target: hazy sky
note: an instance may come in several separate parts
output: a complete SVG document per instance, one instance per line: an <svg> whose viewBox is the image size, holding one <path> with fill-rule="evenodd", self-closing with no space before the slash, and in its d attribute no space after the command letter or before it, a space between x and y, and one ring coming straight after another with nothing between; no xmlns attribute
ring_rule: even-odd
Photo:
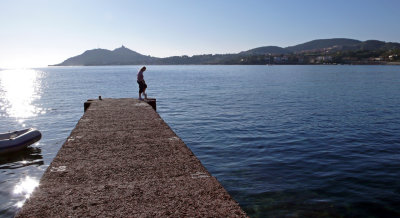
<svg viewBox="0 0 400 218"><path fill-rule="evenodd" d="M374 39L400 42L400 0L392 0L271 0L148 0L138 1L106 0L0 0L0 67L44 66L59 63L68 58L82 53L86 50L97 48L114 49L123 45L142 54L160 57L179 55L230 53L238 52L261 46L275 45L284 47L322 38L350 38L362 40Z"/></svg>

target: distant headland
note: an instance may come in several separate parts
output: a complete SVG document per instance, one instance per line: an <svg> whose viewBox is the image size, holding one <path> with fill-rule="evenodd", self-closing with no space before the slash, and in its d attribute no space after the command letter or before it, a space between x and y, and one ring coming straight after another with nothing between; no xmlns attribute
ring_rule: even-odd
<svg viewBox="0 0 400 218"><path fill-rule="evenodd" d="M214 65L254 65L277 64L400 64L400 43L374 40L361 41L352 39L340 38L333 39L319 39L296 45L283 48L276 46L264 46L233 54L209 54L189 56L174 56L163 58L142 55L123 46L114 50L99 49L87 50L83 54L70 58L59 64L49 66L94 66L117 65Z"/></svg>

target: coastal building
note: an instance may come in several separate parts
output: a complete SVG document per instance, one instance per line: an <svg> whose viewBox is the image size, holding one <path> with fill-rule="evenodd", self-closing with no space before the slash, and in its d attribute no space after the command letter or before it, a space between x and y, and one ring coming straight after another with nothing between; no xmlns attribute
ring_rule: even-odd
<svg viewBox="0 0 400 218"><path fill-rule="evenodd" d="M317 58L316 56L316 61L319 62L331 62L333 58L331 57L333 56L318 56Z"/></svg>
<svg viewBox="0 0 400 218"><path fill-rule="evenodd" d="M398 55L397 54L393 54L393 55L388 56L389 60L392 61L398 58Z"/></svg>
<svg viewBox="0 0 400 218"><path fill-rule="evenodd" d="M283 57L279 56L277 56L273 57L274 64L275 63L280 64L287 63L289 58L287 57L289 56L281 56Z"/></svg>

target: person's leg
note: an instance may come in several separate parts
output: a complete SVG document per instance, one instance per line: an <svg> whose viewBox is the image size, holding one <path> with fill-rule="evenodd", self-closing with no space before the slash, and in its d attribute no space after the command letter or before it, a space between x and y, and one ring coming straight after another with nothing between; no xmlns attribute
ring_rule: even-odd
<svg viewBox="0 0 400 218"><path fill-rule="evenodd" d="M147 85L144 81L143 88L143 90L144 98L147 99L147 95L145 91L146 91L147 87Z"/></svg>
<svg viewBox="0 0 400 218"><path fill-rule="evenodd" d="M146 91L146 89L145 87L143 91L144 99L147 99L147 95L145 91Z"/></svg>
<svg viewBox="0 0 400 218"><path fill-rule="evenodd" d="M143 85L141 81L140 83L138 80L139 90L139 100L143 100L142 99Z"/></svg>

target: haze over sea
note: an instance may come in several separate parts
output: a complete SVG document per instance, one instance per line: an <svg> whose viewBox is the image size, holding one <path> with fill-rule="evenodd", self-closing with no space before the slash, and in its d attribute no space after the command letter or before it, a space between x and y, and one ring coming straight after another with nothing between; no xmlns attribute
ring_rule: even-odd
<svg viewBox="0 0 400 218"><path fill-rule="evenodd" d="M326 66L149 66L145 74L149 96L157 99L157 110L162 117L244 209L251 217L321 216L392 217L400 215L400 66ZM0 133L33 126L43 133L41 141L21 153L0 158L0 217L12 217L32 191L83 113L83 101L100 96L104 98L137 98L136 73L141 66L106 66L102 67L57 67L17 70L0 70Z"/></svg>

